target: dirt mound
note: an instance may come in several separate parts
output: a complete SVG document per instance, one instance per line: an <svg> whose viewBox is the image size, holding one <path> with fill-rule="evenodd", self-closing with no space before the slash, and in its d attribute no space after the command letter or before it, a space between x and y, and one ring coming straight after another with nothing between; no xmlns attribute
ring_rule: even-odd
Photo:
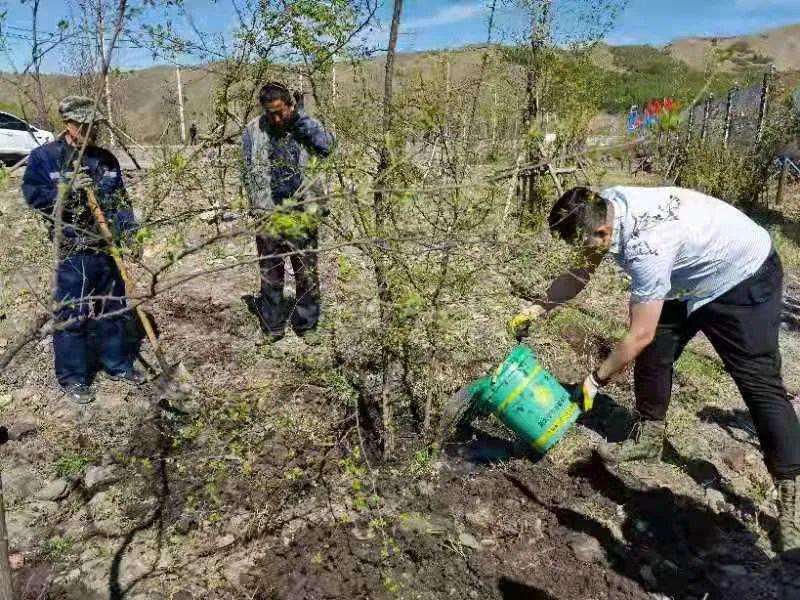
<svg viewBox="0 0 800 600"><path fill-rule="evenodd" d="M607 557L600 547L589 563L579 559L568 542L577 535L538 495L553 503L546 490L554 490L551 473L520 461L525 474L517 476L491 470L466 478L451 473L424 494L411 494L406 490L380 490L389 497L399 495L405 499L394 518L382 524L345 524L327 529L309 530L286 547L278 548L261 565L264 581L270 582L267 597L286 599L384 598L397 597L436 599L580 598L591 592L593 598L637 599L650 597L638 582L608 568L616 557ZM574 485L556 488L562 501L574 492Z"/></svg>

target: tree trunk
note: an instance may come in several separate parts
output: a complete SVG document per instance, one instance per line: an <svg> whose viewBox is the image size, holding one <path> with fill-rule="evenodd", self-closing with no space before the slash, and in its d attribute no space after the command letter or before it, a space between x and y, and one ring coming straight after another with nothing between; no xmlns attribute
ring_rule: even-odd
<svg viewBox="0 0 800 600"><path fill-rule="evenodd" d="M13 591L11 577L11 570L9 560L8 539L3 498L2 481L0 476L0 600L13 600Z"/></svg>
<svg viewBox="0 0 800 600"><path fill-rule="evenodd" d="M403 0L394 0L393 14L386 57L383 106L383 139L381 144L374 196L375 224L375 234L380 239L387 237L387 225L389 221L389 207L386 193L381 189L388 187L386 177L390 168L390 151L387 138L392 130L393 122L393 82L396 51ZM394 365L397 359L393 350L387 342L383 349L383 362L384 378L381 398L383 426L383 450L385 459L392 455L395 446L394 425L392 404L389 398L390 388L395 370ZM379 248L373 254L374 267L380 307L380 318L383 325L392 323L391 297L389 286L386 261Z"/></svg>
<svg viewBox="0 0 800 600"><path fill-rule="evenodd" d="M538 88L540 76L540 52L549 33L551 0L535 0L530 8L531 23L530 42L530 57L526 80L526 92L527 104L524 122L527 134L535 124L540 111ZM530 217L534 217L535 213L542 201L539 195L537 186L539 174L537 169L528 170L525 188L525 194ZM529 167L537 163L541 157L536 145L529 144L527 156ZM541 2L541 8L537 10L537 2Z"/></svg>
<svg viewBox="0 0 800 600"><path fill-rule="evenodd" d="M41 127L47 127L52 129L49 118L43 85L41 78L41 66L42 58L38 41L38 16L40 4L40 0L34 0L31 6L32 10L32 44L31 49L32 71L32 76L35 87L35 96L38 125Z"/></svg>

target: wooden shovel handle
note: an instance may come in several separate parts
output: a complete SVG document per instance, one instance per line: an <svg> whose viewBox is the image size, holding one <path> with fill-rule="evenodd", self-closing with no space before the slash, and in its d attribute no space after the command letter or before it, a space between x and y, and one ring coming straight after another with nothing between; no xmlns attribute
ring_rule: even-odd
<svg viewBox="0 0 800 600"><path fill-rule="evenodd" d="M113 235L93 189L86 188L87 204L91 211L103 239L109 243L111 253L127 290L132 289L132 285L118 247L113 242ZM166 369L166 361L162 354L158 340L149 318L140 305L136 305L134 309L144 329L150 343L162 369Z"/></svg>

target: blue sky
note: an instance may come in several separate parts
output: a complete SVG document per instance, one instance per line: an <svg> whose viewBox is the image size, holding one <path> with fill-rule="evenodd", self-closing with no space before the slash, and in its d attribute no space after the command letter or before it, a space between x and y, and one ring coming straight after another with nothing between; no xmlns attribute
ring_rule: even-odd
<svg viewBox="0 0 800 600"><path fill-rule="evenodd" d="M690 36L724 36L748 33L788 24L800 23L800 0L631 0L608 36L608 42L616 44L648 43L662 45L677 37ZM487 0L406 0L400 45L402 50L421 50L459 46L486 41ZM5 58L0 64L0 69L8 70L12 62L17 69L23 67L30 52L30 45L26 38L31 26L30 9L19 0L0 0L0 4L8 11L3 33L8 34ZM201 29L223 35L231 32L233 24L230 0L184 0L195 22ZM521 16L512 9L504 8L498 13L498 29L495 35L496 41L509 41L515 38ZM42 30L55 30L58 20L68 14L64 0L42 0ZM139 68L153 64L152 58L145 52L124 47L118 55L118 64L125 68ZM585 5L584 0L554 0L558 22L566 29L570 20L568 6ZM380 46L385 38L390 8L388 0L379 13L383 24L372 31L368 39ZM150 16L153 21L162 21L172 17L178 30L189 30L183 18L161 12ZM54 55L45 60L46 71L65 70L64 60Z"/></svg>

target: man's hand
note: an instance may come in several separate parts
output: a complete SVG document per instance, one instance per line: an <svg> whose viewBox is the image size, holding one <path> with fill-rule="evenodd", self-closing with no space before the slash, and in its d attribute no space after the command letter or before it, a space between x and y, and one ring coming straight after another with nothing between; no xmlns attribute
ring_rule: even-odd
<svg viewBox="0 0 800 600"><path fill-rule="evenodd" d="M77 173L72 181L72 189L78 191L82 191L90 189L94 186L94 181L87 173L83 172Z"/></svg>
<svg viewBox="0 0 800 600"><path fill-rule="evenodd" d="M588 374L580 388L576 388L573 401L577 403L584 412L588 412L593 408L594 400L602 386L596 379L594 374Z"/></svg>

